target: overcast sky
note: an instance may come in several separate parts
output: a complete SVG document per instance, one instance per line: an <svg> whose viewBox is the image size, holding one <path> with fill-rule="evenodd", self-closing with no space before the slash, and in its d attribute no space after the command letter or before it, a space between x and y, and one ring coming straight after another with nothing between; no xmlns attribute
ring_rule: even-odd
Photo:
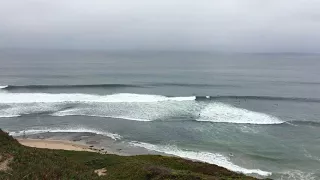
<svg viewBox="0 0 320 180"><path fill-rule="evenodd" d="M320 52L320 0L0 0L0 47L5 48L9 47L28 48L87 49L126 50L203 50L245 52Z"/></svg>

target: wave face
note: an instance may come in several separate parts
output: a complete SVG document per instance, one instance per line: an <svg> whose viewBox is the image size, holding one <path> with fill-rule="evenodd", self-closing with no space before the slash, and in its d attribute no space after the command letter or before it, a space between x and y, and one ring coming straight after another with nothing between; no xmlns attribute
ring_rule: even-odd
<svg viewBox="0 0 320 180"><path fill-rule="evenodd" d="M142 147L150 150L178 156L184 158L186 158L200 161L205 162L212 164L216 164L217 165L228 169L234 171L247 174L257 174L263 176L269 176L272 174L271 172L263 171L259 169L248 169L238 166L234 164L226 157L220 154L216 153L204 152L200 152L184 150L180 149L175 146L160 146L147 143L137 142L131 142L130 144L133 146Z"/></svg>
<svg viewBox="0 0 320 180"><path fill-rule="evenodd" d="M239 108L229 105L212 101L197 101L195 96L185 97L169 97L157 95L123 93L119 94L104 95L78 94L58 94L36 93L0 93L0 117L14 117L26 115L40 114L56 116L70 116L74 115L89 116L108 117L117 118L140 121L147 121L162 120L166 121L173 119L205 121L219 123L238 123L261 124L279 124L283 122L277 118L266 114Z"/></svg>
<svg viewBox="0 0 320 180"><path fill-rule="evenodd" d="M80 128L72 128L60 129L56 128L52 129L51 128L48 128L44 129L31 129L15 132L9 132L9 135L14 136L18 136L36 134L49 132L56 133L75 133L84 132L98 134L106 136L111 138L115 140L118 140L122 138L120 135L108 132L95 130L96 129Z"/></svg>

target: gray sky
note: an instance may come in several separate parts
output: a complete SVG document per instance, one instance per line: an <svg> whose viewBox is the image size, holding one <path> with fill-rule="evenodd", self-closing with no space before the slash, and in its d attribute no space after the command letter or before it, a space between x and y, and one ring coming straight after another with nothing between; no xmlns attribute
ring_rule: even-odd
<svg viewBox="0 0 320 180"><path fill-rule="evenodd" d="M0 0L0 47L37 48L80 49L99 49L162 50L204 50L246 52L320 52L320 0Z"/></svg>

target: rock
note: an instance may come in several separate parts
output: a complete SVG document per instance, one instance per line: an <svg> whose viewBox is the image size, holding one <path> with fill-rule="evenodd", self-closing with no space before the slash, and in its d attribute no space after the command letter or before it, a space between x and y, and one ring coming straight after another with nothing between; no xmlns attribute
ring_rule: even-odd
<svg viewBox="0 0 320 180"><path fill-rule="evenodd" d="M87 144L101 144L97 141L89 141L87 142L85 143Z"/></svg>
<svg viewBox="0 0 320 180"><path fill-rule="evenodd" d="M103 169L98 169L94 171L97 175L98 173L98 176L105 176L107 171L105 168L101 168Z"/></svg>

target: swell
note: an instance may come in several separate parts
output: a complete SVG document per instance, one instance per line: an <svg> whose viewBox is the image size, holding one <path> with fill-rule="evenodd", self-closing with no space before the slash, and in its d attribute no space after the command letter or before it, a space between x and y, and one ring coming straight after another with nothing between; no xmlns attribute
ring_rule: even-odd
<svg viewBox="0 0 320 180"><path fill-rule="evenodd" d="M122 84L88 84L86 85L14 85L2 86L2 89L9 90L25 90L23 89L30 90L37 90L54 89L68 89L87 88L116 88L135 87L142 87L138 85Z"/></svg>
<svg viewBox="0 0 320 180"><path fill-rule="evenodd" d="M0 108L0 117L14 117L33 114L38 115L69 116L92 116L117 118L140 121L153 121L157 120L170 121L177 119L181 119L194 120L203 122L224 123L259 124L281 124L283 121L273 116L260 112L256 112L232 106L232 105L216 102L200 102L195 101L196 97L192 96L188 97L169 97L157 95L139 94L131 94L125 93L106 95L102 96L85 94L56 94L34 93L0 93L0 106L2 103L2 108Z"/></svg>
<svg viewBox="0 0 320 180"><path fill-rule="evenodd" d="M77 93L62 93L58 94L42 93L0 93L0 100L1 98L0 104L9 104L20 103L18 104L27 103L112 103L121 102L125 103L134 102L139 103L146 102L144 103L150 102L173 101L191 101L195 100L195 96L183 97L170 97L159 95L142 94L124 93L104 95L85 94Z"/></svg>
<svg viewBox="0 0 320 180"><path fill-rule="evenodd" d="M212 84L196 83L149 83L144 85L149 86L157 86L155 87L167 86L184 87L199 87L197 88L204 87L202 88L211 87L240 87L239 85L223 84Z"/></svg>
<svg viewBox="0 0 320 180"><path fill-rule="evenodd" d="M73 85L0 85L0 89L9 91L22 90L47 90L54 89L58 90L69 89L82 89L91 88L89 89L95 88L101 89L124 88L142 88L157 87L168 86L191 87L199 87L197 88L206 87L237 87L232 85L216 84L212 84L190 83L146 83L144 84L95 84ZM311 98L289 97L265 96L238 96L234 95L228 96L213 96L196 96L197 101L220 100L232 99L235 100L255 100L278 101L282 101L301 102L305 102L320 103L320 98Z"/></svg>
<svg viewBox="0 0 320 180"><path fill-rule="evenodd" d="M290 97L283 97L265 96L196 96L196 100L200 101L205 100L222 100L226 99L243 100L260 100L277 101L287 101L304 102L309 102L320 103L320 99L316 98L308 98Z"/></svg>
<svg viewBox="0 0 320 180"><path fill-rule="evenodd" d="M152 83L132 84L114 84L110 83L112 84L85 84L65 85L12 85L0 86L0 89L9 90L37 90L58 89L67 89L88 88L98 88L102 89L115 88L125 88L134 87L138 88L159 87L165 87L169 86L180 87L228 87L239 87L235 85L221 84L213 84L193 83Z"/></svg>
<svg viewBox="0 0 320 180"><path fill-rule="evenodd" d="M320 122L312 121L289 121L285 123L293 125L298 125L311 126L320 127Z"/></svg>

